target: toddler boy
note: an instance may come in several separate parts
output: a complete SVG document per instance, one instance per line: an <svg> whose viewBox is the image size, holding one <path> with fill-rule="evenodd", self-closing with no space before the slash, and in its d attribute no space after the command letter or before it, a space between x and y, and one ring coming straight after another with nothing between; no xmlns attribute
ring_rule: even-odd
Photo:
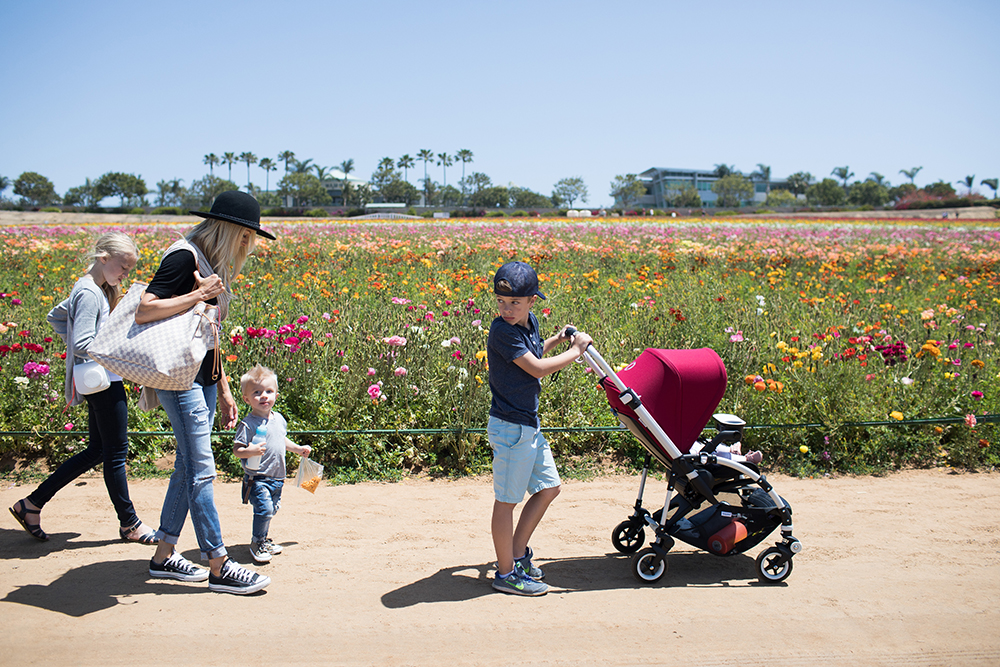
<svg viewBox="0 0 1000 667"><path fill-rule="evenodd" d="M287 438L287 421L273 408L278 394L276 373L258 364L241 377L240 381L243 398L250 407L250 411L238 425L235 433L233 453L242 460L244 475L242 490L243 504L251 503L254 513L250 553L257 563L269 562L272 556L281 553L282 547L271 540L268 534L270 521L279 508L283 484L286 476L285 450L308 457L311 451L310 446L298 446ZM266 426L266 441L264 445L253 444L253 437L261 423ZM253 456L260 456L260 467L253 471L247 467L247 460Z"/></svg>

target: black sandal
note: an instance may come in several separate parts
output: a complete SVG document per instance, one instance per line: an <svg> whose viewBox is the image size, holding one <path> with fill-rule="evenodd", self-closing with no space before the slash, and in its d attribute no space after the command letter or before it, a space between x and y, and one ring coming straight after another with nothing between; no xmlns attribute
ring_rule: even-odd
<svg viewBox="0 0 1000 667"><path fill-rule="evenodd" d="M28 514L40 514L40 510L33 510L28 508L22 499L14 506L9 508L10 512L22 527L26 531L35 538L40 541L46 541L49 539L46 533L41 529L39 524L28 524L26 520ZM21 510L15 509L20 504Z"/></svg>
<svg viewBox="0 0 1000 667"><path fill-rule="evenodd" d="M123 541L135 542L148 545L154 545L158 544L155 531L148 532L135 536L131 535L143 525L140 519L135 524L128 528L119 527L120 536Z"/></svg>

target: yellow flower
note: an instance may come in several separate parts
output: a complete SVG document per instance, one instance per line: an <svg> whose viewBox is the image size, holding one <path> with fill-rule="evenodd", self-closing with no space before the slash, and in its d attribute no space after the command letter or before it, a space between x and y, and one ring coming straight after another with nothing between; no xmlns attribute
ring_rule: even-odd
<svg viewBox="0 0 1000 667"><path fill-rule="evenodd" d="M893 411L888 415L893 419L899 421L903 420L904 416L900 411Z"/></svg>

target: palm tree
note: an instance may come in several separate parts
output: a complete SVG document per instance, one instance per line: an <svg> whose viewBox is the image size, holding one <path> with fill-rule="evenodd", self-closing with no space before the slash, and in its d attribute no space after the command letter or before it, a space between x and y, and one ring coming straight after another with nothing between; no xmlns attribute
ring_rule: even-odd
<svg viewBox="0 0 1000 667"><path fill-rule="evenodd" d="M840 167L834 168L831 174L842 180L843 180L843 186L846 191L847 187L847 181L856 174L852 173L847 165L844 167Z"/></svg>
<svg viewBox="0 0 1000 667"><path fill-rule="evenodd" d="M213 153L211 153L204 156L203 163L208 165L210 169L210 176L214 176L213 170L213 166L221 163L220 158Z"/></svg>
<svg viewBox="0 0 1000 667"><path fill-rule="evenodd" d="M259 162L259 167L265 171L266 184L265 185L265 192L269 190L269 172L277 169L277 166L275 162L269 158L262 158Z"/></svg>
<svg viewBox="0 0 1000 667"><path fill-rule="evenodd" d="M248 180L247 187L249 192L251 188L250 177L250 168L251 164L256 164L258 160L257 156L251 152L242 152L239 157L238 160L247 164Z"/></svg>
<svg viewBox="0 0 1000 667"><path fill-rule="evenodd" d="M878 185L888 187L890 183L888 183L883 175L877 172L871 172L867 180L873 181Z"/></svg>
<svg viewBox="0 0 1000 667"><path fill-rule="evenodd" d="M10 179L4 176L0 176L0 198L2 198L2 194L10 185Z"/></svg>
<svg viewBox="0 0 1000 667"><path fill-rule="evenodd" d="M427 163L433 160L434 156L433 152L429 149L422 149L418 152L417 159L424 161L424 180L426 183L427 177Z"/></svg>
<svg viewBox="0 0 1000 667"><path fill-rule="evenodd" d="M922 170L922 166L918 166L913 168L909 170L900 170L899 173L903 174L909 178L911 183L913 185L915 177L920 170Z"/></svg>
<svg viewBox="0 0 1000 667"><path fill-rule="evenodd" d="M447 187L446 176L446 171L447 167L453 165L453 157L445 153L437 154L437 160L436 164L443 167L443 182L442 187Z"/></svg>
<svg viewBox="0 0 1000 667"><path fill-rule="evenodd" d="M222 162L228 164L228 172L229 176L228 180L232 181L231 169L233 164L239 160L234 152L225 152L222 157Z"/></svg>
<svg viewBox="0 0 1000 667"><path fill-rule="evenodd" d="M758 170L752 173L750 177L764 182L766 187L766 193L770 194L771 167L758 162L757 166Z"/></svg>
<svg viewBox="0 0 1000 667"><path fill-rule="evenodd" d="M970 175L961 180L956 182L960 184L964 184L967 188L967 194L972 194L972 188L974 184L974 180L975 176L974 175Z"/></svg>
<svg viewBox="0 0 1000 667"><path fill-rule="evenodd" d="M303 161L295 160L291 161L293 165L292 168L293 173L306 173L310 172L313 168L311 164L314 161L311 159L307 159Z"/></svg>
<svg viewBox="0 0 1000 667"><path fill-rule="evenodd" d="M473 160L473 151L466 149L461 149L456 151L455 158L462 162L462 171L463 203L464 205L465 193L465 167L466 163L471 163Z"/></svg>
<svg viewBox="0 0 1000 667"><path fill-rule="evenodd" d="M987 185L989 187L994 191L994 199L998 198L997 197L997 193L998 185L1000 185L1000 181L996 178L990 178L981 180L981 184ZM0 182L0 192L2 192L3 188L2 182Z"/></svg>
<svg viewBox="0 0 1000 667"><path fill-rule="evenodd" d="M348 159L341 162L338 169L343 172L344 176L342 188L342 197L344 206L348 205L348 196L350 189L350 185L348 178L349 173L354 170L354 159Z"/></svg>
<svg viewBox="0 0 1000 667"><path fill-rule="evenodd" d="M404 180L407 180L407 172L408 168L412 168L415 164L415 162L413 158L407 154L405 154L401 157L400 157L397 163L397 167L404 170Z"/></svg>
<svg viewBox="0 0 1000 667"><path fill-rule="evenodd" d="M719 178L722 178L736 172L735 171L735 165L729 166L723 163L721 164L715 164L714 174Z"/></svg>
<svg viewBox="0 0 1000 667"><path fill-rule="evenodd" d="M323 167L319 165L312 165L313 170L315 171L318 178L321 182L327 180L330 171L334 167Z"/></svg>
<svg viewBox="0 0 1000 667"><path fill-rule="evenodd" d="M278 154L277 159L284 162L286 174L289 169L289 163L295 161L295 152L287 150Z"/></svg>

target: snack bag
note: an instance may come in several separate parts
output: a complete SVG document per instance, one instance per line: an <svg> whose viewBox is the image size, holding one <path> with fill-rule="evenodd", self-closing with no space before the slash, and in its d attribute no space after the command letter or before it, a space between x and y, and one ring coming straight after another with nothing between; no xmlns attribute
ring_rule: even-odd
<svg viewBox="0 0 1000 667"><path fill-rule="evenodd" d="M323 466L306 457L301 457L299 466L295 481L295 485L308 491L314 493L321 480L323 472Z"/></svg>

